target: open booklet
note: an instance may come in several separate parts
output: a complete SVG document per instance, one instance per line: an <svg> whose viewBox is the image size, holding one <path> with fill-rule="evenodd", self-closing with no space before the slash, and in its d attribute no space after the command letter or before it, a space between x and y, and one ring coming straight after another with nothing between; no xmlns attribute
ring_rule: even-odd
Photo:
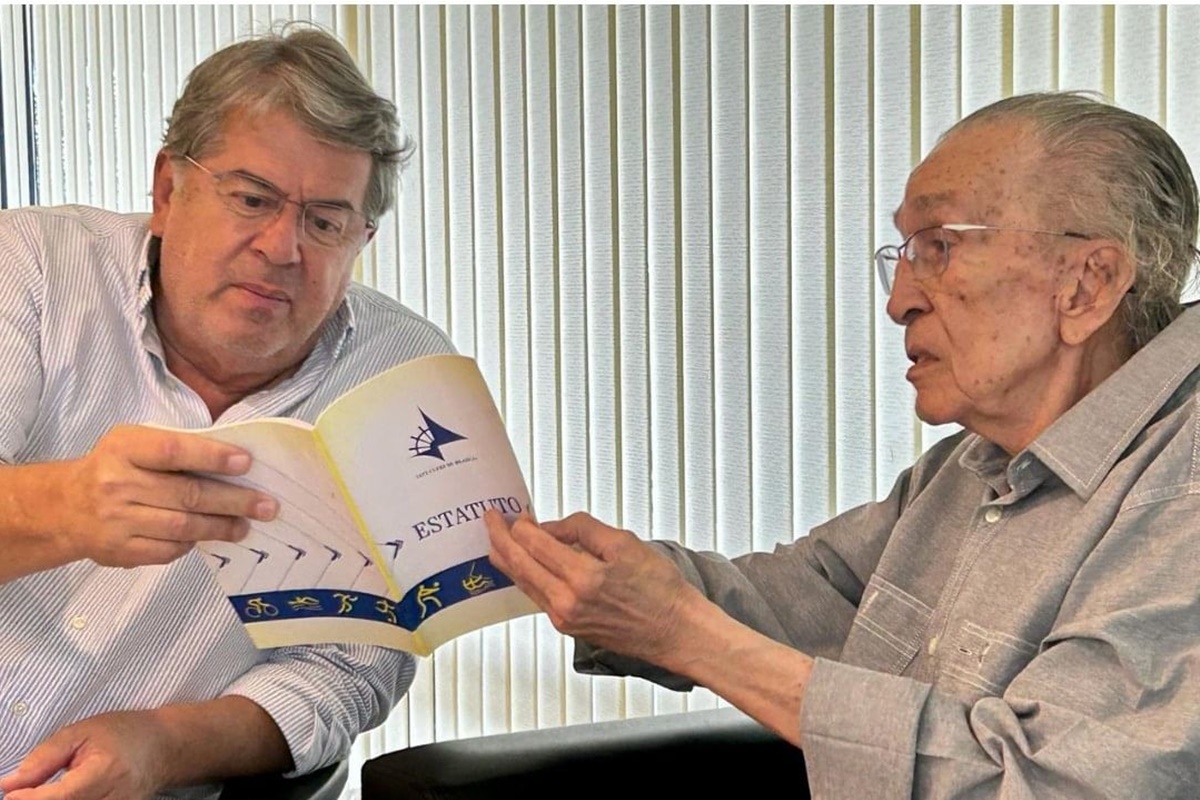
<svg viewBox="0 0 1200 800"><path fill-rule="evenodd" d="M496 406L473 358L443 354L417 359L390 369L348 391L327 407L314 425L288 418L261 418L192 432L239 446L253 454L253 465L247 474L229 481L271 493L280 503L279 515L269 523L253 521L249 535L240 542L205 542L199 547L258 647L327 642L378 644L426 656L446 640L537 609L487 558L489 547L483 512L491 507L510 518L530 508L528 491Z"/></svg>

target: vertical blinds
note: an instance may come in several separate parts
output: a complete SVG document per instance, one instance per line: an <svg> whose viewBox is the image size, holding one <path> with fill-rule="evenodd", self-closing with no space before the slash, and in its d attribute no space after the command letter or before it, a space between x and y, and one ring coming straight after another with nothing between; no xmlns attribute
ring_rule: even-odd
<svg viewBox="0 0 1200 800"><path fill-rule="evenodd" d="M1200 52L1194 45L1200 8L1177 6L421 6L13 6L0 8L0 111L3 115L2 204L83 202L125 210L148 209L150 168L172 102L189 67L218 47L282 19L314 19L342 37L377 90L394 99L420 150L403 177L400 201L361 260L360 278L432 318L479 362L497 397L541 516L554 517L580 509L648 535L733 554L790 541L830 515L882 494L917 454L947 432L914 419L900 331L888 322L870 264L874 248L897 239L890 222L910 169L955 119L1007 94L1043 89L1092 89L1164 124L1200 165ZM386 726L363 737L356 757L431 740L713 706L707 691L680 696L639 682L577 676L570 668L571 647L542 618L527 618L464 637L422 663L414 688Z"/></svg>

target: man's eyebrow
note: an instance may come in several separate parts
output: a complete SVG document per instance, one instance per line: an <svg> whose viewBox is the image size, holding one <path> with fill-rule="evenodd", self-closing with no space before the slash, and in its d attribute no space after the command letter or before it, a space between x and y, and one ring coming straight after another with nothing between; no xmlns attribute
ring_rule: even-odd
<svg viewBox="0 0 1200 800"><path fill-rule="evenodd" d="M227 174L233 174L260 185L283 198L291 199L288 195L269 180L244 170L234 169ZM348 200L340 199L313 199L305 200L304 204L317 204L340 207L357 212L356 208Z"/></svg>
<svg viewBox="0 0 1200 800"><path fill-rule="evenodd" d="M906 200L894 212L892 218L894 227L900 231L899 215L906 204L913 206L915 211L924 214L938 206L945 205L953 200L955 193L949 190L932 194L920 195L910 200Z"/></svg>

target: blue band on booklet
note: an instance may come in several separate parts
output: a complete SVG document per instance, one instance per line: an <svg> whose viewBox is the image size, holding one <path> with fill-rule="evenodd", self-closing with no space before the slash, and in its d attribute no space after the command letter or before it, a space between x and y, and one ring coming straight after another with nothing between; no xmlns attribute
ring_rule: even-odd
<svg viewBox="0 0 1200 800"><path fill-rule="evenodd" d="M299 589L230 596L231 601L241 620L246 624L280 620L349 617L395 625L411 632L436 613L464 600L513 585L511 579L494 567L487 558L480 558L451 567L427 578L405 594L398 603L381 596L363 592L321 589Z"/></svg>

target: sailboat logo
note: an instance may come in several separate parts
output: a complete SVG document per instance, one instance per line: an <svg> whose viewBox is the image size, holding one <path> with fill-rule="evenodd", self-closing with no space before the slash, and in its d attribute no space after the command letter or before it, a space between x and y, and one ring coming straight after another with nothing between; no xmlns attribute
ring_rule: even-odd
<svg viewBox="0 0 1200 800"><path fill-rule="evenodd" d="M417 435L410 437L414 444L409 448L414 456L429 456L444 462L445 458L442 453L442 448L448 444L458 441L466 440L467 437L445 427L434 420L422 410L418 408L424 421L424 425L419 428Z"/></svg>

